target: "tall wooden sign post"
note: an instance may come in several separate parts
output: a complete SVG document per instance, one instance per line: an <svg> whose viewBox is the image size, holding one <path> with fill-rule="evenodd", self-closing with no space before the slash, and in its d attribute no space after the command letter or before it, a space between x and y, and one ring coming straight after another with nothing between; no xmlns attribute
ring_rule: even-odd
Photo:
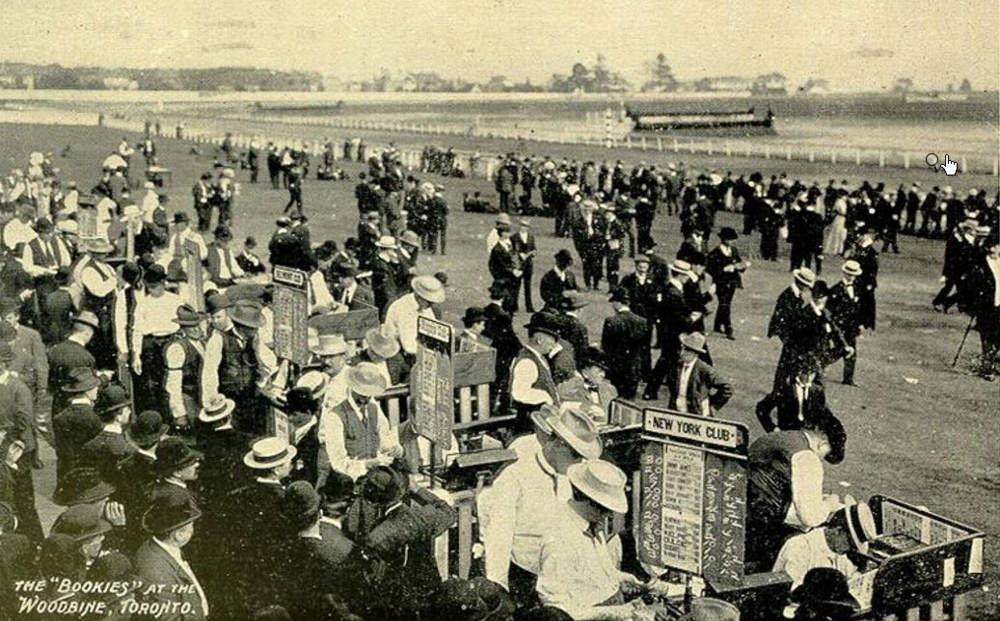
<svg viewBox="0 0 1000 621"><path fill-rule="evenodd" d="M651 408L644 409L644 445L640 460L641 484L641 509L636 515L636 535L640 558L651 564L701 576L711 585L740 584L744 577L744 565L748 431L745 425L722 420Z"/></svg>
<svg viewBox="0 0 1000 621"><path fill-rule="evenodd" d="M452 426L454 419L454 377L452 365L453 343L453 328L450 324L418 316L417 333L418 347L415 366L411 376L411 394L414 401L413 424L416 433L429 439L432 444L431 480L433 485L437 448L450 446Z"/></svg>

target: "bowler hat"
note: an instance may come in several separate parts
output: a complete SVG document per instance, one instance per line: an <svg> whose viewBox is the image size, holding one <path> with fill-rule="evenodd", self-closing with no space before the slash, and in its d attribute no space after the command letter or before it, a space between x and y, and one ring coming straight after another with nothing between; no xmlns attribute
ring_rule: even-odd
<svg viewBox="0 0 1000 621"><path fill-rule="evenodd" d="M154 263L146 268L143 277L144 282L148 285L151 285L161 283L166 280L166 270L162 265Z"/></svg>
<svg viewBox="0 0 1000 621"><path fill-rule="evenodd" d="M829 288L827 284L824 280L816 280L812 288L813 298L821 298L828 297L829 293Z"/></svg>
<svg viewBox="0 0 1000 621"><path fill-rule="evenodd" d="M477 323L484 322L486 318L483 308L478 307L468 307L465 311L462 320L464 326L468 328Z"/></svg>
<svg viewBox="0 0 1000 621"><path fill-rule="evenodd" d="M491 298L492 299L496 299L505 298L507 295L507 289L499 282L495 282L490 285L488 292Z"/></svg>
<svg viewBox="0 0 1000 621"><path fill-rule="evenodd" d="M155 466L157 472L162 476L168 475L184 468L191 464L204 458L202 453L193 449L181 438L169 437L162 440L157 448Z"/></svg>
<svg viewBox="0 0 1000 621"><path fill-rule="evenodd" d="M53 231L53 225L50 219L44 218L39 218L36 222L34 227L37 233L48 233Z"/></svg>
<svg viewBox="0 0 1000 621"><path fill-rule="evenodd" d="M243 299L235 301L227 311L233 323L251 328L259 328L265 324L262 305L252 300Z"/></svg>
<svg viewBox="0 0 1000 621"><path fill-rule="evenodd" d="M158 442L168 430L169 425L163 422L162 417L157 411L151 410L145 410L138 415L135 422L127 429L126 434L138 447L146 449L150 448Z"/></svg>
<svg viewBox="0 0 1000 621"><path fill-rule="evenodd" d="M625 489L627 479L625 475L618 467L611 463L595 457L583 462L570 466L567 472L567 476L573 487L593 501L610 510L622 514L626 513L628 506Z"/></svg>
<svg viewBox="0 0 1000 621"><path fill-rule="evenodd" d="M431 303L439 304L444 302L446 298L443 284L438 279L433 276L417 276L411 280L411 287L415 295Z"/></svg>
<svg viewBox="0 0 1000 621"><path fill-rule="evenodd" d="M575 407L568 407L561 411L559 415L548 420L554 434L562 439L575 451L586 459L599 459L603 448L598 431L593 421L585 414Z"/></svg>
<svg viewBox="0 0 1000 621"><path fill-rule="evenodd" d="M487 621L513 618L516 605L504 587L483 577L470 578L472 579L451 578L441 585L434 599L433 617L439 619L462 619L466 621Z"/></svg>
<svg viewBox="0 0 1000 621"><path fill-rule="evenodd" d="M185 223L191 222L189 216L184 212L175 212L173 219L174 224Z"/></svg>
<svg viewBox="0 0 1000 621"><path fill-rule="evenodd" d="M396 249L398 246L395 237L386 235L382 235L375 243L375 246L379 248L386 249Z"/></svg>
<svg viewBox="0 0 1000 621"><path fill-rule="evenodd" d="M724 241L732 241L737 239L738 235L736 231L731 227L721 227L719 234L720 239Z"/></svg>
<svg viewBox="0 0 1000 621"><path fill-rule="evenodd" d="M591 366L598 366L606 371L609 367L606 355L598 347L592 346L587 346L582 350L580 357L580 362L579 367L582 369Z"/></svg>
<svg viewBox="0 0 1000 621"><path fill-rule="evenodd" d="M200 518L201 512L194 503L190 495L179 488L174 488L168 485L166 491L155 496L152 503L142 516L141 523L143 529L154 535L166 535Z"/></svg>
<svg viewBox="0 0 1000 621"><path fill-rule="evenodd" d="M94 405L94 412L103 419L109 414L116 411L131 405L131 398L123 386L117 383L111 383L106 386L99 392Z"/></svg>
<svg viewBox="0 0 1000 621"><path fill-rule="evenodd" d="M97 468L80 466L72 469L60 481L53 495L53 502L58 505L67 506L95 503L112 495L117 490L112 484L102 479Z"/></svg>
<svg viewBox="0 0 1000 621"><path fill-rule="evenodd" d="M560 337L557 327L540 314L536 313L531 318L528 324L524 326L530 336L537 332L545 333L556 339Z"/></svg>
<svg viewBox="0 0 1000 621"><path fill-rule="evenodd" d="M557 265L562 264L568 265L572 263L573 261L572 255L569 250L563 248L558 251L554 256Z"/></svg>
<svg viewBox="0 0 1000 621"><path fill-rule="evenodd" d="M306 481L295 481L286 488L281 508L282 515L288 520L294 531L298 531L313 524L319 515L321 504L321 497L311 484Z"/></svg>
<svg viewBox="0 0 1000 621"><path fill-rule="evenodd" d="M837 569L830 567L814 567L807 572L802 583L790 593L789 599L794 602L808 605L812 607L820 607L850 613L860 607L859 602L851 595L845 575Z"/></svg>
<svg viewBox="0 0 1000 621"><path fill-rule="evenodd" d="M213 314L220 310L229 309L232 305L232 303L228 296L224 293L216 291L206 296L205 301L207 314Z"/></svg>
<svg viewBox="0 0 1000 621"><path fill-rule="evenodd" d="M244 455L243 463L251 469L269 470L285 464L294 459L297 453L296 447L289 444L287 439L275 437L267 437L254 442L249 452Z"/></svg>
<svg viewBox="0 0 1000 621"><path fill-rule="evenodd" d="M369 350L380 358L385 359L391 358L399 352L400 348L400 344L398 338L391 331L388 327L384 326L374 327L368 330L365 335L365 339Z"/></svg>
<svg viewBox="0 0 1000 621"><path fill-rule="evenodd" d="M61 534L71 536L76 543L81 543L110 531L113 526L103 518L103 504L78 504L70 507L58 516L51 529L50 534Z"/></svg>
<svg viewBox="0 0 1000 621"><path fill-rule="evenodd" d="M98 318L94 312L84 310L73 317L73 323L78 323L89 326L95 330L99 329L100 326Z"/></svg>
<svg viewBox="0 0 1000 621"><path fill-rule="evenodd" d="M233 235L231 231L228 227L223 225L219 225L213 232L214 237L219 240L227 241L232 239Z"/></svg>
<svg viewBox="0 0 1000 621"><path fill-rule="evenodd" d="M311 413L317 410L319 403L319 399L308 386L296 386L287 392L285 396L285 411L289 413ZM323 372L316 372L321 374Z"/></svg>
<svg viewBox="0 0 1000 621"><path fill-rule="evenodd" d="M385 506L400 501L405 495L408 489L408 482L405 475L387 466L378 466L367 472L361 487L361 494L363 498L379 506Z"/></svg>
<svg viewBox="0 0 1000 621"><path fill-rule="evenodd" d="M212 399L205 403L198 416L198 420L205 423L215 423L230 416L235 407L235 402L221 393L217 393Z"/></svg>
<svg viewBox="0 0 1000 621"><path fill-rule="evenodd" d="M631 301L631 297L627 288L619 286L613 289L609 295L609 302L617 302L627 304Z"/></svg>
<svg viewBox="0 0 1000 621"><path fill-rule="evenodd" d="M361 362L349 370L347 378L348 386L352 392L371 397L379 397L384 393L387 387L387 383L385 378L374 363L367 362Z"/></svg>
<svg viewBox="0 0 1000 621"><path fill-rule="evenodd" d="M69 373L69 383L62 387L63 392L74 393L86 392L101 385L100 379L96 375L92 369L85 367L73 368Z"/></svg>

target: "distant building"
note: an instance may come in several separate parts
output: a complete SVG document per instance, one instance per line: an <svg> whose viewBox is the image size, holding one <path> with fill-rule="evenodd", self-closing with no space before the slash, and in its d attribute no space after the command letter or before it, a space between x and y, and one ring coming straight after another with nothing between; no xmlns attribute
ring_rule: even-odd
<svg viewBox="0 0 1000 621"><path fill-rule="evenodd" d="M747 78L736 76L720 76L718 77L707 77L695 82L694 86L696 91L721 92L738 92L747 91L751 89L753 85L753 80Z"/></svg>
<svg viewBox="0 0 1000 621"><path fill-rule="evenodd" d="M101 80L104 87L109 90L138 90L139 86L137 81L124 77L116 77L106 77Z"/></svg>

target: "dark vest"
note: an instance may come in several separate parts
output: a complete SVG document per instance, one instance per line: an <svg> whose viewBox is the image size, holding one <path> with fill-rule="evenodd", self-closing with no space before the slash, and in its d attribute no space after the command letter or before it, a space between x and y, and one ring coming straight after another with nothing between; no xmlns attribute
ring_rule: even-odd
<svg viewBox="0 0 1000 621"><path fill-rule="evenodd" d="M194 347L186 336L178 335L171 341L178 343L183 347L185 356L181 369L182 379L182 393L185 398L185 406L189 398L198 407L202 402L202 380L203 358L200 352Z"/></svg>
<svg viewBox="0 0 1000 621"><path fill-rule="evenodd" d="M344 428L344 442L346 451L349 457L356 459L369 459L377 456L380 443L376 417L367 417L367 421L362 421L346 399L334 409L341 420Z"/></svg>
<svg viewBox="0 0 1000 621"><path fill-rule="evenodd" d="M798 430L773 432L757 440L750 448L749 457L748 515L754 515L759 520L774 523L782 523L792 502L791 485L791 459L798 452L809 449L809 444L804 432Z"/></svg>
<svg viewBox="0 0 1000 621"><path fill-rule="evenodd" d="M534 363L538 370L538 376L532 388L545 391L551 396L554 404L559 404L560 402L555 382L552 376L550 366L547 362L540 358L534 351L527 348L522 348L517 355L511 367L511 381L513 381L513 370L522 359L529 359Z"/></svg>
<svg viewBox="0 0 1000 621"><path fill-rule="evenodd" d="M258 362L252 339L240 339L233 332L239 329L234 327L222 333L223 346L221 363L219 369L219 391L230 396L242 395L254 389L257 374Z"/></svg>
<svg viewBox="0 0 1000 621"><path fill-rule="evenodd" d="M32 253L32 260L36 266L45 267L55 267L59 265L61 260L61 251L58 243L54 241L49 241L52 248L52 255L48 257L41 243L41 239L37 236L29 243Z"/></svg>

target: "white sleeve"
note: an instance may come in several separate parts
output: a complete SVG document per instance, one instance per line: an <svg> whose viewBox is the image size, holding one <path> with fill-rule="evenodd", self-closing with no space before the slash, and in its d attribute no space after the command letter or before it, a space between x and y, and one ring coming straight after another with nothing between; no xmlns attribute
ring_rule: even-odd
<svg viewBox="0 0 1000 621"><path fill-rule="evenodd" d="M127 325L127 306L123 290L118 292L115 296L113 312L113 326L115 333L115 338L117 349L120 354L128 354Z"/></svg>
<svg viewBox="0 0 1000 621"><path fill-rule="evenodd" d="M48 268L35 265L33 251L30 244L24 244L21 259L22 267L30 276L35 277L41 276L50 273Z"/></svg>
<svg viewBox="0 0 1000 621"><path fill-rule="evenodd" d="M380 452L385 453L392 449L400 447L398 429L391 426L387 416L383 414L379 406L378 419L378 429L380 440Z"/></svg>
<svg viewBox="0 0 1000 621"><path fill-rule="evenodd" d="M515 401L528 404L535 404L552 403L552 397L545 391L531 388L538 377L538 370L536 364L528 359L522 359L513 367L512 378L511 396Z"/></svg>
<svg viewBox="0 0 1000 621"><path fill-rule="evenodd" d="M797 453L792 457L790 465L791 477L792 513L797 519L798 524L809 529L817 527L825 522L829 514L829 509L824 501L823 490L824 470L819 458L813 451L804 450Z"/></svg>
<svg viewBox="0 0 1000 621"><path fill-rule="evenodd" d="M223 339L221 333L217 332L213 332L205 345L205 350L202 368L203 403L207 403L217 395L219 382L219 367L221 363L223 344ZM233 395L225 395L231 398Z"/></svg>
<svg viewBox="0 0 1000 621"><path fill-rule="evenodd" d="M325 431L324 443L331 467L338 472L345 474L356 480L368 471L363 460L354 459L348 456L344 442L344 433L343 424L339 416L330 411L327 422L323 427Z"/></svg>
<svg viewBox="0 0 1000 621"><path fill-rule="evenodd" d="M477 497L477 508L480 525L480 535L485 551L485 572L488 579L508 589L508 574L515 528L515 519L519 495L513 473L506 476L500 475L492 485L483 489Z"/></svg>
<svg viewBox="0 0 1000 621"><path fill-rule="evenodd" d="M182 388L182 373L181 368L184 362L184 352L182 347L176 343L169 344L165 350L166 368L167 366L165 388L168 394L168 402L171 414L175 419L187 416L183 401Z"/></svg>
<svg viewBox="0 0 1000 621"><path fill-rule="evenodd" d="M97 297L104 297L114 291L116 284L116 280L112 278L103 279L97 272L96 268L94 269L84 269L80 276L80 280L83 287L92 294Z"/></svg>

